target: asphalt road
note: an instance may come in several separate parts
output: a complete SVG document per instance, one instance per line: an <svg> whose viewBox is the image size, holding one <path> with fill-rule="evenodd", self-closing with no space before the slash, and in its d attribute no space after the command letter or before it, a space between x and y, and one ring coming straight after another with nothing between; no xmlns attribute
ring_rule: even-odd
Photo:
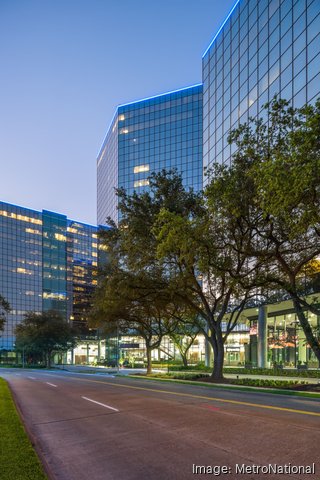
<svg viewBox="0 0 320 480"><path fill-rule="evenodd" d="M275 479L320 480L320 399L310 399L281 395L225 390L116 377L30 370L0 369L0 375L8 380L28 430L35 441L36 447L51 473L52 478L58 480L179 480L199 478L218 478L211 472L224 466L225 472L218 477L227 480ZM285 468L289 473L257 472L256 467L270 464ZM296 467L309 466L315 464L315 473L294 473ZM206 467L208 474L193 473L202 470L194 466Z"/></svg>

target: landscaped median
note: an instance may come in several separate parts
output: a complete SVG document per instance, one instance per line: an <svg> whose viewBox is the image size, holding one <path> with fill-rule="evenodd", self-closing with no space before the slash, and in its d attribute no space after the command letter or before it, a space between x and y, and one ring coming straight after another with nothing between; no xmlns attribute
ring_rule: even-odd
<svg viewBox="0 0 320 480"><path fill-rule="evenodd" d="M303 370L291 368L292 369L285 368L285 369L274 367L276 368L261 368L253 367L255 368L233 367L226 367L222 370L224 374L239 374L244 375L244 374L260 376L273 376L290 377L313 378L318 378L320 381L320 369L305 369ZM166 370L171 372L198 373L212 373L212 367L206 367L203 365L197 365L185 367L182 365L175 364L175 365L166 364L165 367ZM153 367L154 369L159 368L159 364L154 364ZM161 365L160 363L160 367L165 368Z"/></svg>
<svg viewBox="0 0 320 480"><path fill-rule="evenodd" d="M0 471L0 480L46 480L48 477L44 474L43 469L22 424L14 404L11 393L6 382L0 377Z"/></svg>
<svg viewBox="0 0 320 480"><path fill-rule="evenodd" d="M147 376L142 374L130 375L131 378L141 378L153 380L182 383L200 386L204 386L216 388L246 390L289 395L295 395L308 397L312 397L320 399L320 385L316 384L312 385L306 383L306 382L267 379L253 379L249 378L235 379L226 378L224 383L220 383L216 384L209 381L209 375L202 373L193 373L189 372L185 373L175 372L169 373L155 373Z"/></svg>

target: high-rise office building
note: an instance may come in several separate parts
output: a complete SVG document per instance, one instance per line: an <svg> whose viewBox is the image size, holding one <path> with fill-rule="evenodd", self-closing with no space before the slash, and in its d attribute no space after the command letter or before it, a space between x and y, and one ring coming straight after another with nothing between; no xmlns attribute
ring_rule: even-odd
<svg viewBox="0 0 320 480"><path fill-rule="evenodd" d="M163 169L169 170L175 167L182 175L185 187L193 187L196 191L202 188L202 85L198 85L119 106L116 111L110 127L108 131L97 160L98 214L98 224L105 224L109 215L113 220L118 221L117 200L114 189L122 187L130 194L135 190L140 192L147 188L149 184L148 178L152 172L159 172Z"/></svg>
<svg viewBox="0 0 320 480"><path fill-rule="evenodd" d="M0 349L12 350L14 343L14 330L17 324L23 320L26 313L31 311L38 312L54 309L78 327L86 327L87 313L90 307L92 294L97 281L98 246L97 227L70 220L64 215L44 210L40 212L6 203L0 201L0 293L10 304L11 310L7 317L4 331L0 333Z"/></svg>
<svg viewBox="0 0 320 480"><path fill-rule="evenodd" d="M214 162L227 163L231 161L235 146L229 145L227 140L230 130L247 121L249 117L266 119L266 112L262 107L276 96L288 100L293 107L300 107L307 103L314 103L320 94L320 0L237 0L229 14L214 37L203 56L203 158L204 170ZM246 360L263 367L267 366L267 358L285 364L297 365L297 362L316 362L311 349L307 347L293 308L291 302L284 302L286 310L284 316L280 306L268 305L261 307L256 318L250 316L250 332ZM315 329L318 321L313 315L310 321Z"/></svg>
<svg viewBox="0 0 320 480"><path fill-rule="evenodd" d="M240 123L244 123L250 117L262 116L263 111L262 106L276 95L292 102L293 107L300 107L307 103L313 103L320 95L320 0L237 0L230 13L210 44L203 57L203 160L205 168L215 161L222 163L230 161L233 149L227 142L228 133Z"/></svg>

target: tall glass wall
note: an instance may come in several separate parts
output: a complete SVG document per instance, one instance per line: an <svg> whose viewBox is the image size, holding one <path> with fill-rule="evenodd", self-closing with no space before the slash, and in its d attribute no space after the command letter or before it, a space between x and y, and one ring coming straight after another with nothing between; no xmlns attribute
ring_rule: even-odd
<svg viewBox="0 0 320 480"><path fill-rule="evenodd" d="M112 121L102 146L97 159L97 223L104 226L107 222L107 218L110 217L116 222L118 217L117 210L117 198L115 194L114 188L118 186L118 113L117 111Z"/></svg>
<svg viewBox="0 0 320 480"><path fill-rule="evenodd" d="M14 343L14 330L17 324L23 319L25 314L30 311L42 312L42 224L41 213L21 207L0 202L0 294L10 303L11 311L6 316L7 320L4 331L0 333L0 350L12 350Z"/></svg>
<svg viewBox="0 0 320 480"><path fill-rule="evenodd" d="M264 322L266 326L266 351L267 367L275 366L279 367L298 368L318 368L318 362L306 339L297 317L290 301L285 301L281 303L266 306L267 312ZM246 311L249 328L247 338L245 341L245 363L254 366L258 366L258 353L259 335L258 316L254 309L250 309ZM309 323L316 336L319 336L320 318L311 312L306 312Z"/></svg>
<svg viewBox="0 0 320 480"><path fill-rule="evenodd" d="M233 11L208 48L203 57L203 73L204 95L203 103L204 151L204 166L208 167L214 160L221 163L229 162L234 148L228 145L227 137L230 130L247 121L248 117L261 116L262 106L276 95L291 101L294 107L299 107L305 104L314 102L320 95L320 0L239 0L235 3Z"/></svg>
<svg viewBox="0 0 320 480"><path fill-rule="evenodd" d="M67 236L67 284L69 304L71 309L69 317L74 325L78 328L80 333L84 334L88 334L87 321L90 308L92 304L92 298L97 282L98 260L98 236L96 227L74 221L68 221Z"/></svg>
<svg viewBox="0 0 320 480"><path fill-rule="evenodd" d="M54 310L60 313L63 317L67 318L67 294L66 271L66 232L67 220L66 216L47 211L43 211L42 217L43 223L43 311Z"/></svg>

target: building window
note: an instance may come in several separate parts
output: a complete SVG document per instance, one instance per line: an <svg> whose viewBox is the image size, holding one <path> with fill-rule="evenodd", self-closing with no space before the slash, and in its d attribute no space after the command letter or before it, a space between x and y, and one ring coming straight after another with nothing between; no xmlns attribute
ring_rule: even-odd
<svg viewBox="0 0 320 480"><path fill-rule="evenodd" d="M150 186L149 185L149 180L147 179L141 179L143 180L138 180L134 182L134 187Z"/></svg>
<svg viewBox="0 0 320 480"><path fill-rule="evenodd" d="M143 172L148 172L150 169L149 165L138 165L140 166L135 166L134 168L134 172L135 174Z"/></svg>

